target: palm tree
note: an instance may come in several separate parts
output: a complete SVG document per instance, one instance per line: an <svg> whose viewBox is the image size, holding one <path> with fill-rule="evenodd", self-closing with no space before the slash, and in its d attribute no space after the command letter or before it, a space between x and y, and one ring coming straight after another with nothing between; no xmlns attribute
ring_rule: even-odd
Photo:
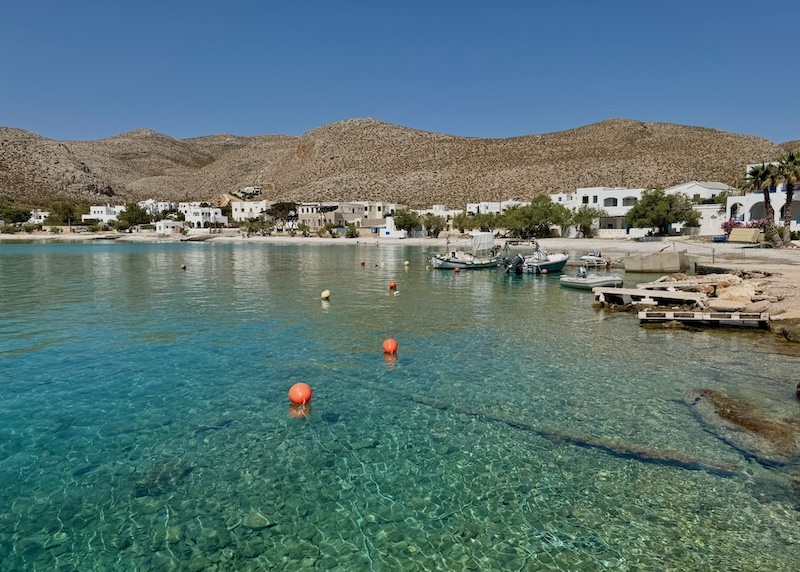
<svg viewBox="0 0 800 572"><path fill-rule="evenodd" d="M791 151L779 159L778 168L779 174L785 185L786 197L783 220L784 221L783 240L785 246L791 244L791 229L794 186L800 179L800 158L796 151Z"/></svg>
<svg viewBox="0 0 800 572"><path fill-rule="evenodd" d="M779 178L778 170L775 165L766 163L751 166L748 172L744 187L744 191L756 191L761 190L763 194L764 202L766 225L765 232L770 239L774 248L780 248L783 244L783 240L778 234L775 222L775 215L774 210L769 193L770 189L775 187Z"/></svg>

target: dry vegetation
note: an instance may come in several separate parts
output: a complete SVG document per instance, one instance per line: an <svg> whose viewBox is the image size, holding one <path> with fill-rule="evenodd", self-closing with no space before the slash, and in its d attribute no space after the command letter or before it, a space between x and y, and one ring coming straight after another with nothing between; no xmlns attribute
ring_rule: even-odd
<svg viewBox="0 0 800 572"><path fill-rule="evenodd" d="M370 119L352 119L320 127L299 137L272 135L247 137L220 135L181 140L143 129L96 141L58 142L18 129L0 128L0 199L27 206L44 206L55 199L80 200L95 203L121 203L151 198L177 200L203 200L247 186L260 185L269 200L315 201L324 200L389 200L420 208L438 203L461 208L467 202L514 199L526 200L540 194L593 186L665 187L694 180L711 180L735 184L748 163L774 159L783 153L782 147L764 139L703 128L615 119L567 131L505 139L464 138L410 129Z"/></svg>

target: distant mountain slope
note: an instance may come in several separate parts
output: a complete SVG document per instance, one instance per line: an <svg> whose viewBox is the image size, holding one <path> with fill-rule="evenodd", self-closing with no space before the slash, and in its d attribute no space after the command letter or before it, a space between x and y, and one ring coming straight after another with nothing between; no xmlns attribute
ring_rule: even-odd
<svg viewBox="0 0 800 572"><path fill-rule="evenodd" d="M0 128L0 197L20 203L36 205L67 197L97 202L122 202L152 198L179 200L207 200L216 195L252 185L262 186L270 200L388 200L420 207L441 203L454 207L481 200L529 199L539 194L592 186L665 187L693 180L715 180L733 184L742 177L747 163L774 159L784 151L780 146L761 138L695 127L614 119L562 132L501 139L466 138L415 130L370 119L352 119L323 126L298 137L271 135L243 137L224 134L181 140L143 129L92 142L56 142L22 130Z"/></svg>

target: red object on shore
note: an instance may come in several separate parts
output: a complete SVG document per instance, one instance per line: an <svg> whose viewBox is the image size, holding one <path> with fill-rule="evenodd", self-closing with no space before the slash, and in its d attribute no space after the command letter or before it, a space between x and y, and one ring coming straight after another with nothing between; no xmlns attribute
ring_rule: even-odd
<svg viewBox="0 0 800 572"><path fill-rule="evenodd" d="M385 340L383 344L383 348L385 353L391 354L395 354L398 348L398 344L396 340L390 338Z"/></svg>
<svg viewBox="0 0 800 572"><path fill-rule="evenodd" d="M300 405L310 403L312 396L312 389L307 383L297 383L291 387L288 394L289 398L292 403Z"/></svg>

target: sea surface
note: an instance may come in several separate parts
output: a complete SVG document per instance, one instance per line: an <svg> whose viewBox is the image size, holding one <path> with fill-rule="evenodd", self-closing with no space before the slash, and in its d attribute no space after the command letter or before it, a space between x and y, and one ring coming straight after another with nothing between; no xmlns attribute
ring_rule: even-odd
<svg viewBox="0 0 800 572"><path fill-rule="evenodd" d="M765 463L705 425L686 402L694 389L708 388L751 403L777 418L799 418L795 390L800 361L796 348L761 330L714 329L687 331L640 327L635 315L594 310L592 293L559 288L557 276L509 276L498 270L453 272L427 269L424 247L183 243L0 243L0 570L115 570L558 571L795 571L800 553L799 467ZM311 406L291 409L286 393L297 382L307 382L314 390ZM397 356L383 355L383 342L392 337L399 345ZM654 278L626 275L626 286Z"/></svg>

